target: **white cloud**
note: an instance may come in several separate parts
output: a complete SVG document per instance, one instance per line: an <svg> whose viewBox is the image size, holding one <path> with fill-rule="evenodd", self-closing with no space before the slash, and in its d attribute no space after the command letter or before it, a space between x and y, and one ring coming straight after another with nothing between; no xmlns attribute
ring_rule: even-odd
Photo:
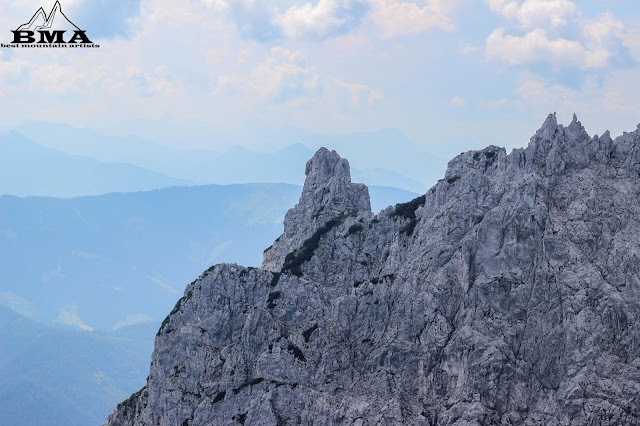
<svg viewBox="0 0 640 426"><path fill-rule="evenodd" d="M277 103L284 102L303 96L311 96L318 93L321 89L320 84L320 77L316 69L306 66L299 52L291 51L277 46L270 49L270 53L268 57L257 65L247 76L235 75L224 75L219 77L216 93L241 93L249 97L257 96L264 101Z"/></svg>
<svg viewBox="0 0 640 426"><path fill-rule="evenodd" d="M80 90L79 83L83 78L83 74L77 71L74 67L61 65L53 63L49 63L38 67L32 70L30 75L31 79L31 85L30 89L34 91L57 94L72 92L76 92Z"/></svg>
<svg viewBox="0 0 640 426"><path fill-rule="evenodd" d="M598 47L590 50L578 41L559 38L551 41L543 29L534 29L523 36L505 35L503 29L499 28L493 31L486 41L486 54L488 59L498 58L511 65L519 65L529 63L549 63L555 65L567 66L588 69L601 68L607 66L612 55L608 50Z"/></svg>
<svg viewBox="0 0 640 426"><path fill-rule="evenodd" d="M357 0L320 0L314 5L307 3L299 6L295 4L289 8L282 14L275 17L274 22L282 28L284 35L290 38L295 39L310 37L313 38L324 38L338 32L346 30L349 25L356 24L366 10L366 4Z"/></svg>
<svg viewBox="0 0 640 426"><path fill-rule="evenodd" d="M562 105L571 105L571 99L575 98L577 93L574 90L558 85L547 86L542 80L527 80L520 84L520 85L515 91L523 100L530 101L535 101L541 99L548 99L547 104L559 106Z"/></svg>
<svg viewBox="0 0 640 426"><path fill-rule="evenodd" d="M201 0L203 4L205 4L207 7L217 11L226 10L227 10L231 7L229 5L226 1L222 0Z"/></svg>
<svg viewBox="0 0 640 426"><path fill-rule="evenodd" d="M308 39L322 40L326 38L343 35L359 27L367 17L381 30L383 38L418 34L434 28L452 32L456 28L448 14L455 4L450 0L425 0L423 6L412 1L400 0L319 0L312 2L296 2L280 13L276 7L268 7L266 2L258 0L243 0L236 3L236 9L243 11L235 15L236 24L247 33L253 33L256 38L260 39L264 31L256 31L256 28L267 29L271 26L279 28L284 37L295 40ZM271 38L275 35L267 31Z"/></svg>
<svg viewBox="0 0 640 426"><path fill-rule="evenodd" d="M374 9L371 15L372 21L383 30L383 38L389 38L399 36L413 35L421 33L433 28L449 31L455 30L455 26L447 13L450 12L453 6L451 1L443 0L429 0L425 6L421 7L414 3L394 0L372 0L371 2Z"/></svg>
<svg viewBox="0 0 640 426"><path fill-rule="evenodd" d="M487 59L499 59L510 65L545 63L551 64L555 68L576 68L584 70L603 69L611 65L612 57L619 51L621 44L620 35L624 29L623 24L610 13L606 12L594 19L584 19L576 4L568 0L485 0L493 11L507 19L515 22L518 26L512 34L507 34L504 27L497 28L486 38L485 49Z"/></svg>
<svg viewBox="0 0 640 426"><path fill-rule="evenodd" d="M377 30L368 20L366 30L351 32L370 9L369 0L356 1L344 0L314 2L310 20L301 20L303 27L297 27L302 40L284 39L254 40L241 28L244 18L272 21L280 14L291 17L309 7L301 0L280 11L273 4L260 0L241 0L230 2L201 0L177 4L166 0L142 0L140 14L135 17L132 27L137 29L129 38L119 37L107 40L94 40L101 44L101 49L60 51L40 48L37 52L24 49L0 50L0 92L14 106L1 117L4 125L16 125L26 119L77 123L103 130L131 126L140 121L155 121L170 117L175 120L198 120L229 128L236 128L257 117L264 120L301 118L302 114L316 115L341 109L344 105L333 102L346 102L346 108L356 104L365 109L383 99L383 94L358 74L333 66L333 62L320 57L342 40L352 39L351 44L344 42L338 54L349 58L377 40L370 32ZM242 3L244 8L259 11L258 15L237 15L236 3ZM284 110L306 105L292 114ZM21 19L24 10L11 10ZM308 42L324 36L327 42ZM325 22L334 18L336 26Z"/></svg>
<svg viewBox="0 0 640 426"><path fill-rule="evenodd" d="M8 61L2 60L0 62L0 78L5 75L13 74L14 75L22 73L23 69L24 69L28 66L28 62L25 60ZM3 51L0 51L0 59L2 59L2 55Z"/></svg>
<svg viewBox="0 0 640 426"><path fill-rule="evenodd" d="M312 102L321 102L330 101L330 105L345 104L360 107L370 105L384 97L382 93L363 84L345 82L337 78L321 74L318 69L306 64L301 52L293 51L276 46L270 49L269 56L253 68L246 76L234 75L223 75L219 77L215 93L239 97L243 99L259 99L266 104L283 104L291 106L298 106Z"/></svg>
<svg viewBox="0 0 640 426"><path fill-rule="evenodd" d="M582 30L584 37L585 44L588 46L598 47L611 45L613 41L619 40L624 30L624 25L609 12L605 12L593 20L586 19L582 21Z"/></svg>
<svg viewBox="0 0 640 426"><path fill-rule="evenodd" d="M539 28L548 29L558 27L567 24L569 20L575 17L578 11L576 4L568 0L527 0L523 1L507 0L487 0L491 10L507 18L515 19L526 29Z"/></svg>
<svg viewBox="0 0 640 426"><path fill-rule="evenodd" d="M24 80L24 72L29 69L29 61L19 59L14 61L4 60L1 54L0 56L0 95L5 96L11 92L15 92L22 87L21 80ZM0 54L5 53L0 50Z"/></svg>
<svg viewBox="0 0 640 426"><path fill-rule="evenodd" d="M634 19L615 12L626 24L625 28L611 13L582 17L578 1L487 1L500 23L492 28L492 20L473 22L473 29L463 24L472 20L473 7L455 16L452 9L460 1L408 0L291 0L272 2L265 0L196 0L178 3L167 0L141 0L141 12L134 17L131 36L99 40L102 47L93 51L41 49L0 49L0 104L13 106L4 109L0 124L9 128L31 120L53 121L90 127L116 134L144 134L165 143L219 149L244 140L219 140L203 132L186 143L182 133L197 132L190 123L197 122L231 135L251 121L323 132L367 131L381 126L399 128L415 139L432 137L429 128L438 124L441 117L422 120L423 112L438 103L448 104L455 94L463 97L468 109L444 108L462 120L471 105L484 107L487 114L514 114L516 102L534 104L536 84L542 84L537 96L552 96L560 86L546 64L566 72L557 75L560 80L580 69L596 76L601 87L612 67L621 62L620 45L640 58L640 36L629 29ZM622 91L610 84L585 101L626 114L634 107ZM0 24L11 29L33 14L33 7L9 1L0 14ZM462 91L429 90L445 77L462 78L471 72L474 80L465 79ZM519 82L520 92L513 94L512 79L531 66L534 86ZM479 50L491 60L508 66L477 64ZM555 108L548 104L538 113L544 116ZM572 91L566 98L586 100ZM576 72L576 88L584 74ZM43 280L55 278L56 270ZM482 41L473 37L484 33Z"/></svg>
<svg viewBox="0 0 640 426"><path fill-rule="evenodd" d="M141 67L133 65L126 68L124 73L120 73L120 76L126 78L127 81L138 90L139 94L143 96L149 96L156 95L169 97L184 94L185 90L184 83L178 78L171 73L167 65L162 64L154 67L153 69L145 69Z"/></svg>
<svg viewBox="0 0 640 426"><path fill-rule="evenodd" d="M329 78L327 81L327 86L329 86L329 90L341 92L347 101L348 99L348 104L353 107L359 107L372 104L384 98L384 95L379 90L374 90L363 84L358 84L348 83L335 78Z"/></svg>
<svg viewBox="0 0 640 426"><path fill-rule="evenodd" d="M455 96L457 97L452 98L450 102L451 104L452 105L456 107L461 108L465 107L467 105L467 101L464 98Z"/></svg>

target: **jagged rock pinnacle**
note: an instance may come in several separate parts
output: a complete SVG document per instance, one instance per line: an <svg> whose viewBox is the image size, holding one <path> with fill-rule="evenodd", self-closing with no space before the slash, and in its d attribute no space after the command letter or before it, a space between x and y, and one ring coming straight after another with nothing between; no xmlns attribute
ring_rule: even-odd
<svg viewBox="0 0 640 426"><path fill-rule="evenodd" d="M529 168L541 168L545 170L545 175L549 176L560 172L566 168L583 168L594 158L599 158L610 154L611 143L603 143L607 138L602 139L597 137L591 138L574 113L572 121L568 126L558 125L555 114L550 114L541 127L532 138L524 153Z"/></svg>
<svg viewBox="0 0 640 426"><path fill-rule="evenodd" d="M325 185L330 179L342 180L348 183L351 183L350 169L348 161L340 157L336 151L330 151L322 146L306 164L305 173L306 177L305 184L305 188L313 187L319 185Z"/></svg>
<svg viewBox="0 0 640 426"><path fill-rule="evenodd" d="M555 113L553 114L549 114L540 129L536 133L532 139L536 139L551 140L557 132L558 126L556 115Z"/></svg>
<svg viewBox="0 0 640 426"><path fill-rule="evenodd" d="M304 242L318 229L336 217L348 215L355 216L362 215L371 216L370 200L368 189L365 185L351 182L349 162L341 157L336 151L331 151L324 147L319 149L307 163L305 169L306 178L298 204L287 212L284 222L284 233L270 248L265 251L262 268L267 270L278 271L282 268L286 256L302 246Z"/></svg>

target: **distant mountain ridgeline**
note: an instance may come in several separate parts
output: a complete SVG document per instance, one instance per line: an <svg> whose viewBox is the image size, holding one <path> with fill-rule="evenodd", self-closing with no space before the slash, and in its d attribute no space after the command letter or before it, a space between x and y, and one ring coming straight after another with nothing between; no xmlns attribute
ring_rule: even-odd
<svg viewBox="0 0 640 426"><path fill-rule="evenodd" d="M47 425L56 426L103 424L106 415L115 403L126 397L143 383L153 345L153 337L159 325L155 322L125 327L113 332L88 332L59 326L55 327L47 326L20 315L0 305L0 376L2 380L0 391L0 426L20 425L25 426Z"/></svg>
<svg viewBox="0 0 640 426"><path fill-rule="evenodd" d="M0 194L9 194L19 196L40 196L69 197L85 195L98 195L116 191L123 192L140 191L172 186L193 184L190 180L172 178L165 175L128 164L103 162L89 157L74 155L40 145L16 132L0 134Z"/></svg>
<svg viewBox="0 0 640 426"><path fill-rule="evenodd" d="M34 123L20 127L12 133L0 137L0 149L8 158L13 152L4 147L7 140L24 139L55 151L59 155L63 153L88 160L100 161L103 168L87 172L77 166L60 168L52 173L39 173L35 164L23 164L25 158L33 158L33 154L18 151L20 155L13 155L10 163L25 174L16 173L12 183L33 182L31 186L13 188L0 185L1 193L16 195L72 196L93 195L116 191L144 190L186 184L280 183L303 184L304 175L299 169L319 146L327 146L345 153L351 158L353 179L371 186L380 185L396 187L419 193L425 192L444 172L447 155L440 151L453 154L459 152L460 147L451 144L439 146L421 145L410 142L399 132L392 130L332 136L313 134L279 134L270 151L259 152L236 144L246 141L241 138L230 148L222 152L206 150L184 149L163 145L134 136L121 137L107 136L90 129L80 129L65 125L45 123ZM158 183L147 177L147 181L139 179L122 179L120 170L103 170L106 165L121 167L125 164L154 175ZM60 158L41 160L47 170L51 169L50 164L59 164ZM67 176L71 177L59 185L48 184L48 176L55 180ZM217 136L212 134L206 143L217 144ZM265 141L269 141L277 136L264 134ZM88 193L86 186L91 184L97 188ZM112 187L104 188L104 182L113 182ZM168 179L176 179L182 182L164 182Z"/></svg>

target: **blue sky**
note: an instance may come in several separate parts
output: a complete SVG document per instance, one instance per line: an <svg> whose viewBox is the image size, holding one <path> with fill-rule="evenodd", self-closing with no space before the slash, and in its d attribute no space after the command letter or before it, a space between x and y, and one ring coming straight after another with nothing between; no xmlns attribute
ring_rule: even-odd
<svg viewBox="0 0 640 426"><path fill-rule="evenodd" d="M614 135L635 129L640 119L640 8L635 0L439 0L417 1L381 0L319 0L315 1L209 0L170 1L166 0L61 0L63 10L101 49L0 49L0 127L14 127L32 121L63 123L116 135L139 135L176 146L223 149L234 143L258 147L260 140L244 138L246 128L301 129L307 132L333 134L371 131L383 128L395 128L420 145L467 142L522 147L550 112L557 112L560 122L569 122L574 111L592 135L610 129ZM31 0L18 2L0 1L0 32L3 43L10 41L10 30L27 21L39 6L50 11L54 0ZM231 135L223 143L213 134ZM186 141L182 134L196 134Z"/></svg>

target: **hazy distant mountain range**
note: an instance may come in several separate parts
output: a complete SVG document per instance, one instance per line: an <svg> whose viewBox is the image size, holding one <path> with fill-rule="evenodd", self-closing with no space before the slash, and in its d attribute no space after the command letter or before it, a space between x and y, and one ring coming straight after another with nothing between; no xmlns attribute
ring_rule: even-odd
<svg viewBox="0 0 640 426"><path fill-rule="evenodd" d="M126 397L144 381L153 345L153 340L159 324L154 322L126 327L113 332L89 332L67 328L46 326L0 306L0 375L2 382L0 389L0 425L13 426L41 425L58 426L83 425L102 425L113 404Z"/></svg>
<svg viewBox="0 0 640 426"><path fill-rule="evenodd" d="M33 123L14 130L43 146L70 154L88 157L107 163L130 164L162 175L199 184L253 183L257 182L302 184L304 177L303 166L316 149L323 145L350 157L353 180L371 185L392 186L419 193L424 192L443 175L447 158L461 152L461 143L437 147L412 143L403 135L395 130L385 129L374 132L331 136L290 131L273 135L265 134L265 140L270 141L260 152L237 145L223 152L174 148L162 145L136 136L122 137L107 136L91 129L79 129L66 125L46 123ZM211 143L216 141L214 134ZM74 195L84 194L78 191Z"/></svg>
<svg viewBox="0 0 640 426"><path fill-rule="evenodd" d="M0 194L9 194L19 196L41 195L59 197L69 197L83 195L95 195L118 191L123 192L139 191L171 186L192 184L189 180L173 178L129 164L108 163L99 161L92 158L70 154L40 145L16 132L0 133Z"/></svg>

